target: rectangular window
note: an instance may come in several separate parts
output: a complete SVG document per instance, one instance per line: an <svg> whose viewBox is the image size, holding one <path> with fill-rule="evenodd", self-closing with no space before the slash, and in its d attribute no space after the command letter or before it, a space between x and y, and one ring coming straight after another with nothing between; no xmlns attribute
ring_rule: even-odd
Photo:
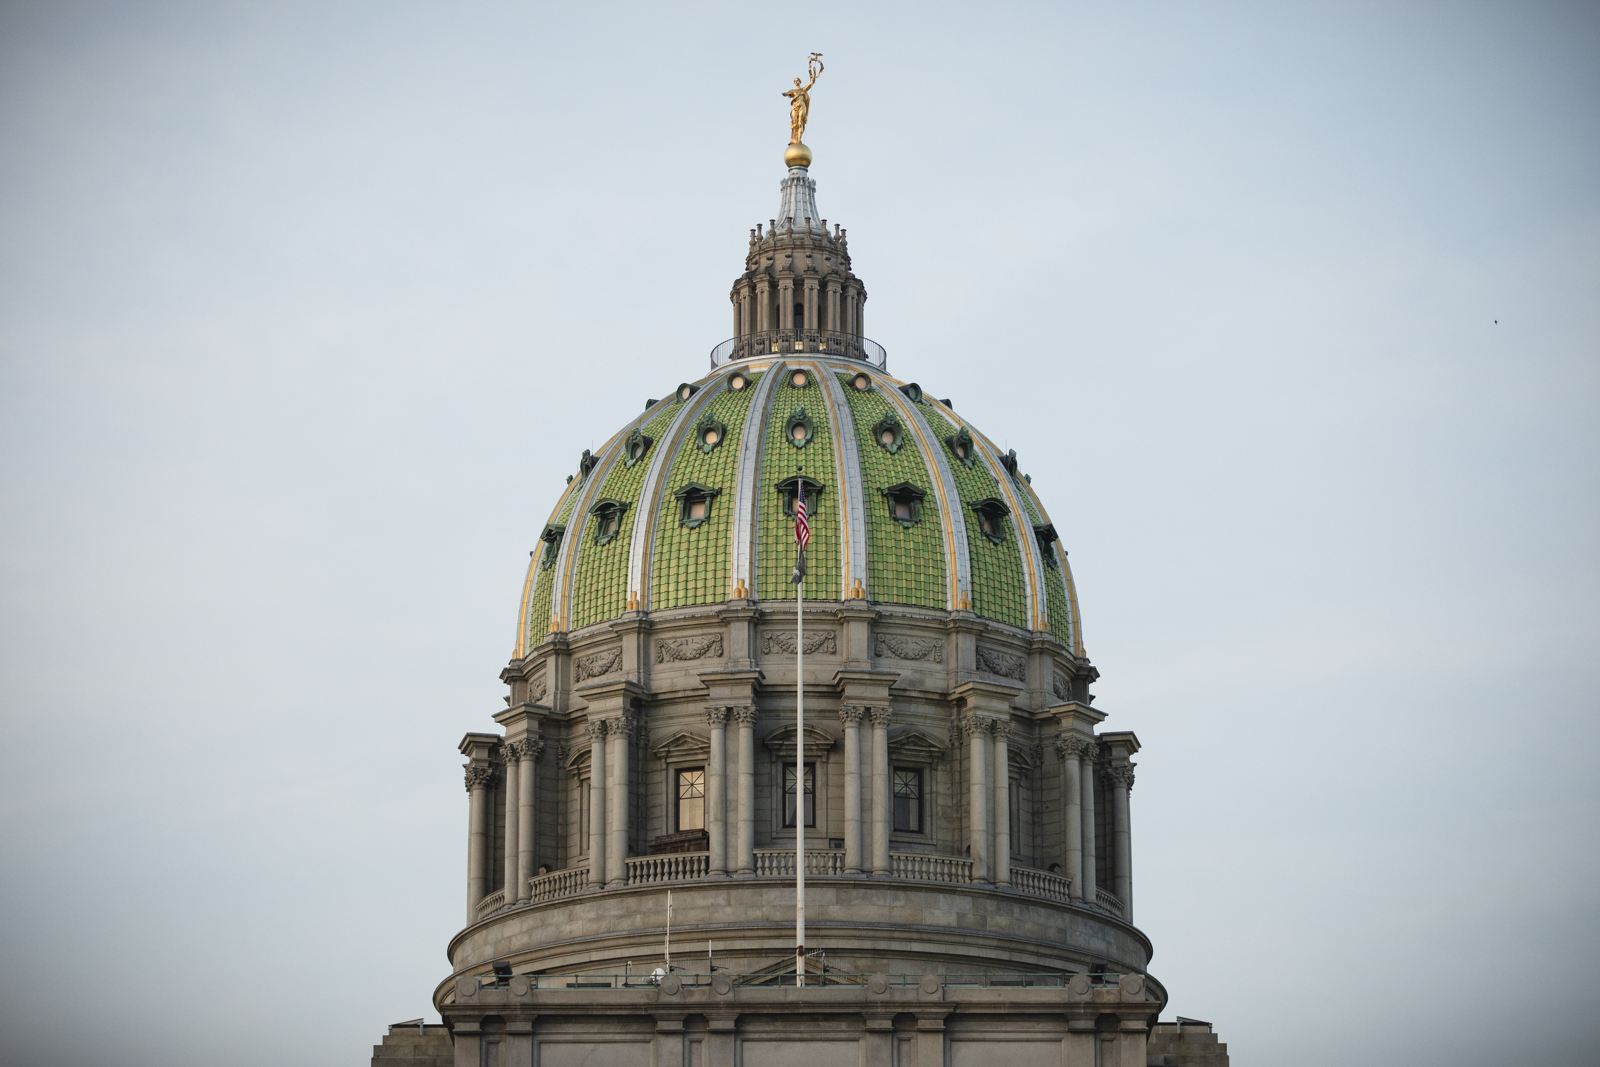
<svg viewBox="0 0 1600 1067"><path fill-rule="evenodd" d="M795 828L796 799L795 788L796 766L788 762L784 766L784 828ZM804 768L804 814L806 827L816 826L815 803L815 771L814 764L806 764Z"/></svg>
<svg viewBox="0 0 1600 1067"><path fill-rule="evenodd" d="M896 767L893 771L893 825L896 832L922 833L923 829L922 799L923 795L922 773L921 769Z"/></svg>
<svg viewBox="0 0 1600 1067"><path fill-rule="evenodd" d="M705 773L703 768L678 769L676 777L677 828L679 832L705 829Z"/></svg>

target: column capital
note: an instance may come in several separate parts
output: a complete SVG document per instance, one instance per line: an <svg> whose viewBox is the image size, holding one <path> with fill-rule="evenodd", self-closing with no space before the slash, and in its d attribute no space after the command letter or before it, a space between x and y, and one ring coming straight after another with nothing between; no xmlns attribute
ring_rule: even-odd
<svg viewBox="0 0 1600 1067"><path fill-rule="evenodd" d="M757 721L758 715L757 709L752 705L740 705L732 707L732 717L737 724L742 727L753 727Z"/></svg>
<svg viewBox="0 0 1600 1067"><path fill-rule="evenodd" d="M847 728L859 727L866 711L863 706L853 705L842 705L839 713L841 725Z"/></svg>
<svg viewBox="0 0 1600 1067"><path fill-rule="evenodd" d="M969 738L974 734L987 734L995 731L1002 721L991 717L973 713L967 713L961 717L960 728L963 734ZM1004 723L1009 733L1009 722Z"/></svg>
<svg viewBox="0 0 1600 1067"><path fill-rule="evenodd" d="M1012 733L1013 725L1009 720L994 719L990 721L989 729L994 733L996 741L1007 741Z"/></svg>
<svg viewBox="0 0 1600 1067"><path fill-rule="evenodd" d="M724 728L729 720L730 708L723 706L712 706L705 709L707 724L713 728Z"/></svg>
<svg viewBox="0 0 1600 1067"><path fill-rule="evenodd" d="M887 706L871 706L867 711L875 728L887 729L890 724L892 716L892 709Z"/></svg>
<svg viewBox="0 0 1600 1067"><path fill-rule="evenodd" d="M476 789L487 787L493 777L493 768L486 764L471 763L464 766L464 782L466 791L470 793Z"/></svg>
<svg viewBox="0 0 1600 1067"><path fill-rule="evenodd" d="M508 762L516 761L521 762L536 761L542 753L544 746L544 741L539 738L529 738L507 743L504 747L505 757Z"/></svg>
<svg viewBox="0 0 1600 1067"><path fill-rule="evenodd" d="M1082 738L1064 734L1057 737L1055 743L1055 747L1058 758L1077 760L1085 759L1094 760L1098 752L1098 745L1093 741Z"/></svg>
<svg viewBox="0 0 1600 1067"><path fill-rule="evenodd" d="M1135 779L1134 764L1130 763L1114 763L1106 766L1102 772L1103 779L1111 785L1131 791Z"/></svg>
<svg viewBox="0 0 1600 1067"><path fill-rule="evenodd" d="M604 741L608 731L608 720L590 720L584 724L591 743Z"/></svg>

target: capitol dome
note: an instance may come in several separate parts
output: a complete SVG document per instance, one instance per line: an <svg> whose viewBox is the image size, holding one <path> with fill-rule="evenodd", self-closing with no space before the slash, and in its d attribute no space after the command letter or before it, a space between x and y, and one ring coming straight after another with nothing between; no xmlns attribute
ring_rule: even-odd
<svg viewBox="0 0 1600 1067"><path fill-rule="evenodd" d="M913 1025L926 1064L998 1034L1046 1033L1037 1062L1059 1062L1063 1041L1096 1063L1115 1041L1121 1063L1144 1062L1146 1033L1167 995L1147 970L1152 944L1134 924L1130 795L1139 743L1133 732L1101 730L1066 552L1029 477L950 401L890 372L886 350L864 334L865 285L852 270L847 232L821 218L807 165L791 152L776 217L753 229L729 294L734 335L711 349L708 372L664 389L596 451L581 455L532 552L497 728L462 738L468 805L466 924L449 942L450 974L433 993L463 1061L540 1061L529 1044L572 1042L614 1063L611 1041L660 1042L655 1061L723 1064L795 1041L818 1010L839 1062L857 1063L855 1047ZM793 509L804 498L812 532L798 598ZM1017 988L1001 1003L988 996L994 985Z"/></svg>

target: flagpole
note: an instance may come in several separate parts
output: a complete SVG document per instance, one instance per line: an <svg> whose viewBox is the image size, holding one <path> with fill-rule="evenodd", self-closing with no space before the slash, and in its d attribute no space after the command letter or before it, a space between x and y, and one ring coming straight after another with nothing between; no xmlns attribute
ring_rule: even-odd
<svg viewBox="0 0 1600 1067"><path fill-rule="evenodd" d="M796 795L797 800L796 823L796 874L797 878L796 941L797 987L804 987L805 965L805 829L804 790L804 747L803 596L804 570L802 562L797 589L797 620L796 643L797 666ZM798 486L799 495L803 497L804 482ZM799 549L803 561L804 545Z"/></svg>

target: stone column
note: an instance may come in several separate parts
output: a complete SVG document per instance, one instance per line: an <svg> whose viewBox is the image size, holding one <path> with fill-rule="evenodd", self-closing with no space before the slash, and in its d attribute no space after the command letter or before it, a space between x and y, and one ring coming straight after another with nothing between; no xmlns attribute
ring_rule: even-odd
<svg viewBox="0 0 1600 1067"><path fill-rule="evenodd" d="M860 725L864 710L861 706L845 705L840 709L840 718L844 731L845 753L845 873L858 874L862 872L862 836L861 813L862 807L860 761Z"/></svg>
<svg viewBox="0 0 1600 1067"><path fill-rule="evenodd" d="M1079 749L1083 743L1076 738L1063 734L1056 739L1056 751L1062 770L1061 794L1064 801L1064 872L1071 882L1070 896L1073 901L1083 900L1083 827L1081 809L1081 782Z"/></svg>
<svg viewBox="0 0 1600 1067"><path fill-rule="evenodd" d="M524 903L531 899L530 882L537 870L537 798L537 763L543 748L543 741L538 739L525 739L520 743L519 810L518 866L516 900ZM507 902L512 902L509 892Z"/></svg>
<svg viewBox="0 0 1600 1067"><path fill-rule="evenodd" d="M587 722L591 756L590 769L589 824L588 830L590 861L589 885L596 888L604 886L606 879L607 772L606 749L607 720Z"/></svg>
<svg viewBox="0 0 1600 1067"><path fill-rule="evenodd" d="M488 821L489 813L488 788L492 778L492 769L486 764L473 763L465 767L465 787L469 796L469 826L467 926L477 920L477 906L486 894L489 833Z"/></svg>
<svg viewBox="0 0 1600 1067"><path fill-rule="evenodd" d="M733 715L738 727L738 777L736 871L740 874L754 874L754 806L755 802L753 729L757 716L756 708L751 705L734 708Z"/></svg>
<svg viewBox="0 0 1600 1067"><path fill-rule="evenodd" d="M1123 903L1123 919L1132 922L1131 852L1129 796L1134 779L1134 767L1131 763L1112 764L1105 773L1113 809L1113 891Z"/></svg>
<svg viewBox="0 0 1600 1067"><path fill-rule="evenodd" d="M997 720L992 723L993 736L994 858L994 881L997 886L1010 886L1010 836L1009 737L1013 725L1007 720Z"/></svg>
<svg viewBox="0 0 1600 1067"><path fill-rule="evenodd" d="M725 877L727 873L726 794L726 726L729 708L724 707L706 708L707 721L710 728L710 746L706 796L708 809L706 820L709 841L708 848L709 874L714 877Z"/></svg>
<svg viewBox="0 0 1600 1067"><path fill-rule="evenodd" d="M1094 787L1097 746L1093 741L1080 741L1079 757L1080 761L1081 830L1083 853L1083 900L1090 905L1097 905L1097 884Z"/></svg>
<svg viewBox="0 0 1600 1067"><path fill-rule="evenodd" d="M890 853L890 836L892 812L890 785L888 746L888 729L891 718L891 707L877 706L870 709L872 729L872 867L874 875L887 876L892 873Z"/></svg>
<svg viewBox="0 0 1600 1067"><path fill-rule="evenodd" d="M770 340L769 331L776 327L771 318L771 302L770 282L768 276L763 274L757 276L756 284L758 328L768 345L766 351L770 352Z"/></svg>
<svg viewBox="0 0 1600 1067"><path fill-rule="evenodd" d="M501 747L505 765L503 865L503 886L504 904L514 904L517 899L517 879L520 837L519 828L520 802L520 745L516 742L510 742Z"/></svg>
<svg viewBox="0 0 1600 1067"><path fill-rule="evenodd" d="M795 328L793 318L793 279L780 277L778 281L778 308L777 329L785 331L791 331Z"/></svg>
<svg viewBox="0 0 1600 1067"><path fill-rule="evenodd" d="M962 720L962 728L968 740L970 851L973 882L986 882L991 880L989 814L988 810L991 792L988 781L990 765L987 740L990 724L988 720L970 714Z"/></svg>
<svg viewBox="0 0 1600 1067"><path fill-rule="evenodd" d="M608 887L625 886L627 879L626 861L629 843L629 813L631 793L629 775L630 754L629 750L636 721L627 715L608 721L608 769L609 776L607 814L608 842L607 846L606 881Z"/></svg>

